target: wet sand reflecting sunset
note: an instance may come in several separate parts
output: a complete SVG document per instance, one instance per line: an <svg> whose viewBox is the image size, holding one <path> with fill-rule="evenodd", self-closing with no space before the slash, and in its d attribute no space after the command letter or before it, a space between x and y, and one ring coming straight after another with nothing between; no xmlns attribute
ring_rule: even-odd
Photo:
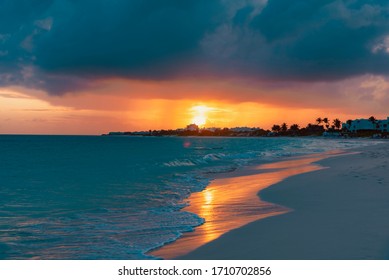
<svg viewBox="0 0 389 280"><path fill-rule="evenodd" d="M205 219L205 223L195 229L195 231L184 234L183 237L174 242L152 252L151 255L169 259L174 258L187 253L217 238L223 234L233 229L240 227L256 220L282 214L293 210L264 201L257 195L259 191L283 180L288 177L295 175L322 169L323 167L312 163L339 153L337 152L301 157L286 161L264 164L224 175L230 177L219 178L215 179L204 191L192 194L189 198L190 205L182 210L192 212Z"/></svg>

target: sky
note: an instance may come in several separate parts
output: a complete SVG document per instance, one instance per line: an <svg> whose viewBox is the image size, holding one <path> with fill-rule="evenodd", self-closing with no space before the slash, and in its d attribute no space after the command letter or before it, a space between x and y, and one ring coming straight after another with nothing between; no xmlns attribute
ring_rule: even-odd
<svg viewBox="0 0 389 280"><path fill-rule="evenodd" d="M343 120L374 116L386 119L389 109L389 2L374 0L190 0L82 0L0 0L0 134L99 134L111 131L125 131L178 128L193 122L209 127L227 127L244 126L269 128L276 123L299 124L303 126L319 117L339 118Z"/></svg>

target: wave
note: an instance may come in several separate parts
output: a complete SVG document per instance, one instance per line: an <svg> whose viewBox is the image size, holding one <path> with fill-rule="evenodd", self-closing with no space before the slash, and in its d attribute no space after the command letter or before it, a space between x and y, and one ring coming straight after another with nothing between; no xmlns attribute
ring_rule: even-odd
<svg viewBox="0 0 389 280"><path fill-rule="evenodd" d="M174 160L169 162L163 163L164 166L171 167L188 166L194 166L197 164L195 163L190 160Z"/></svg>

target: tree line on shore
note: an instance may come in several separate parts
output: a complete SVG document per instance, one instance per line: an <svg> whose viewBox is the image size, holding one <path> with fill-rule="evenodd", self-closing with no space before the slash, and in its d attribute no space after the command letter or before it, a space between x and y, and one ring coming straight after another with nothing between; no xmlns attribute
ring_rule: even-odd
<svg viewBox="0 0 389 280"><path fill-rule="evenodd" d="M274 124L271 129L271 133L276 135L289 136L297 136L318 135L322 135L325 131L332 132L340 132L342 125L342 121L337 118L331 122L327 117L322 118L318 117L315 124L309 123L306 127L300 128L299 124L293 124L289 126L285 122L280 125Z"/></svg>
<svg viewBox="0 0 389 280"><path fill-rule="evenodd" d="M129 135L152 136L221 136L225 137L254 136L266 136L270 137L279 136L321 136L325 131L330 132L341 132L342 122L337 118L331 121L327 117L323 118L319 117L314 124L310 123L301 128L298 124L293 124L289 126L285 122L281 124L274 124L270 130L266 130L261 128L248 128L239 130L235 128L200 128L194 124L190 125L193 129L159 130L152 130L141 132L111 132L106 135Z"/></svg>

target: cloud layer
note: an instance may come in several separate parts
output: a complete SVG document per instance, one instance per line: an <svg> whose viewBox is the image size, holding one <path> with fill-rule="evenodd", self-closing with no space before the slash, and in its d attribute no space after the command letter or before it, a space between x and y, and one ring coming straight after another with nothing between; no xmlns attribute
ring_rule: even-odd
<svg viewBox="0 0 389 280"><path fill-rule="evenodd" d="M322 82L347 79L368 74L386 76L389 72L389 8L387 1L371 0L315 0L311 1L299 0L186 0L132 0L87 0L83 1L63 0L0 0L0 86L16 85L44 90L53 96L93 88L96 80L115 78L162 81L198 78L229 79L243 78L254 83L266 83L267 88L271 82Z"/></svg>

